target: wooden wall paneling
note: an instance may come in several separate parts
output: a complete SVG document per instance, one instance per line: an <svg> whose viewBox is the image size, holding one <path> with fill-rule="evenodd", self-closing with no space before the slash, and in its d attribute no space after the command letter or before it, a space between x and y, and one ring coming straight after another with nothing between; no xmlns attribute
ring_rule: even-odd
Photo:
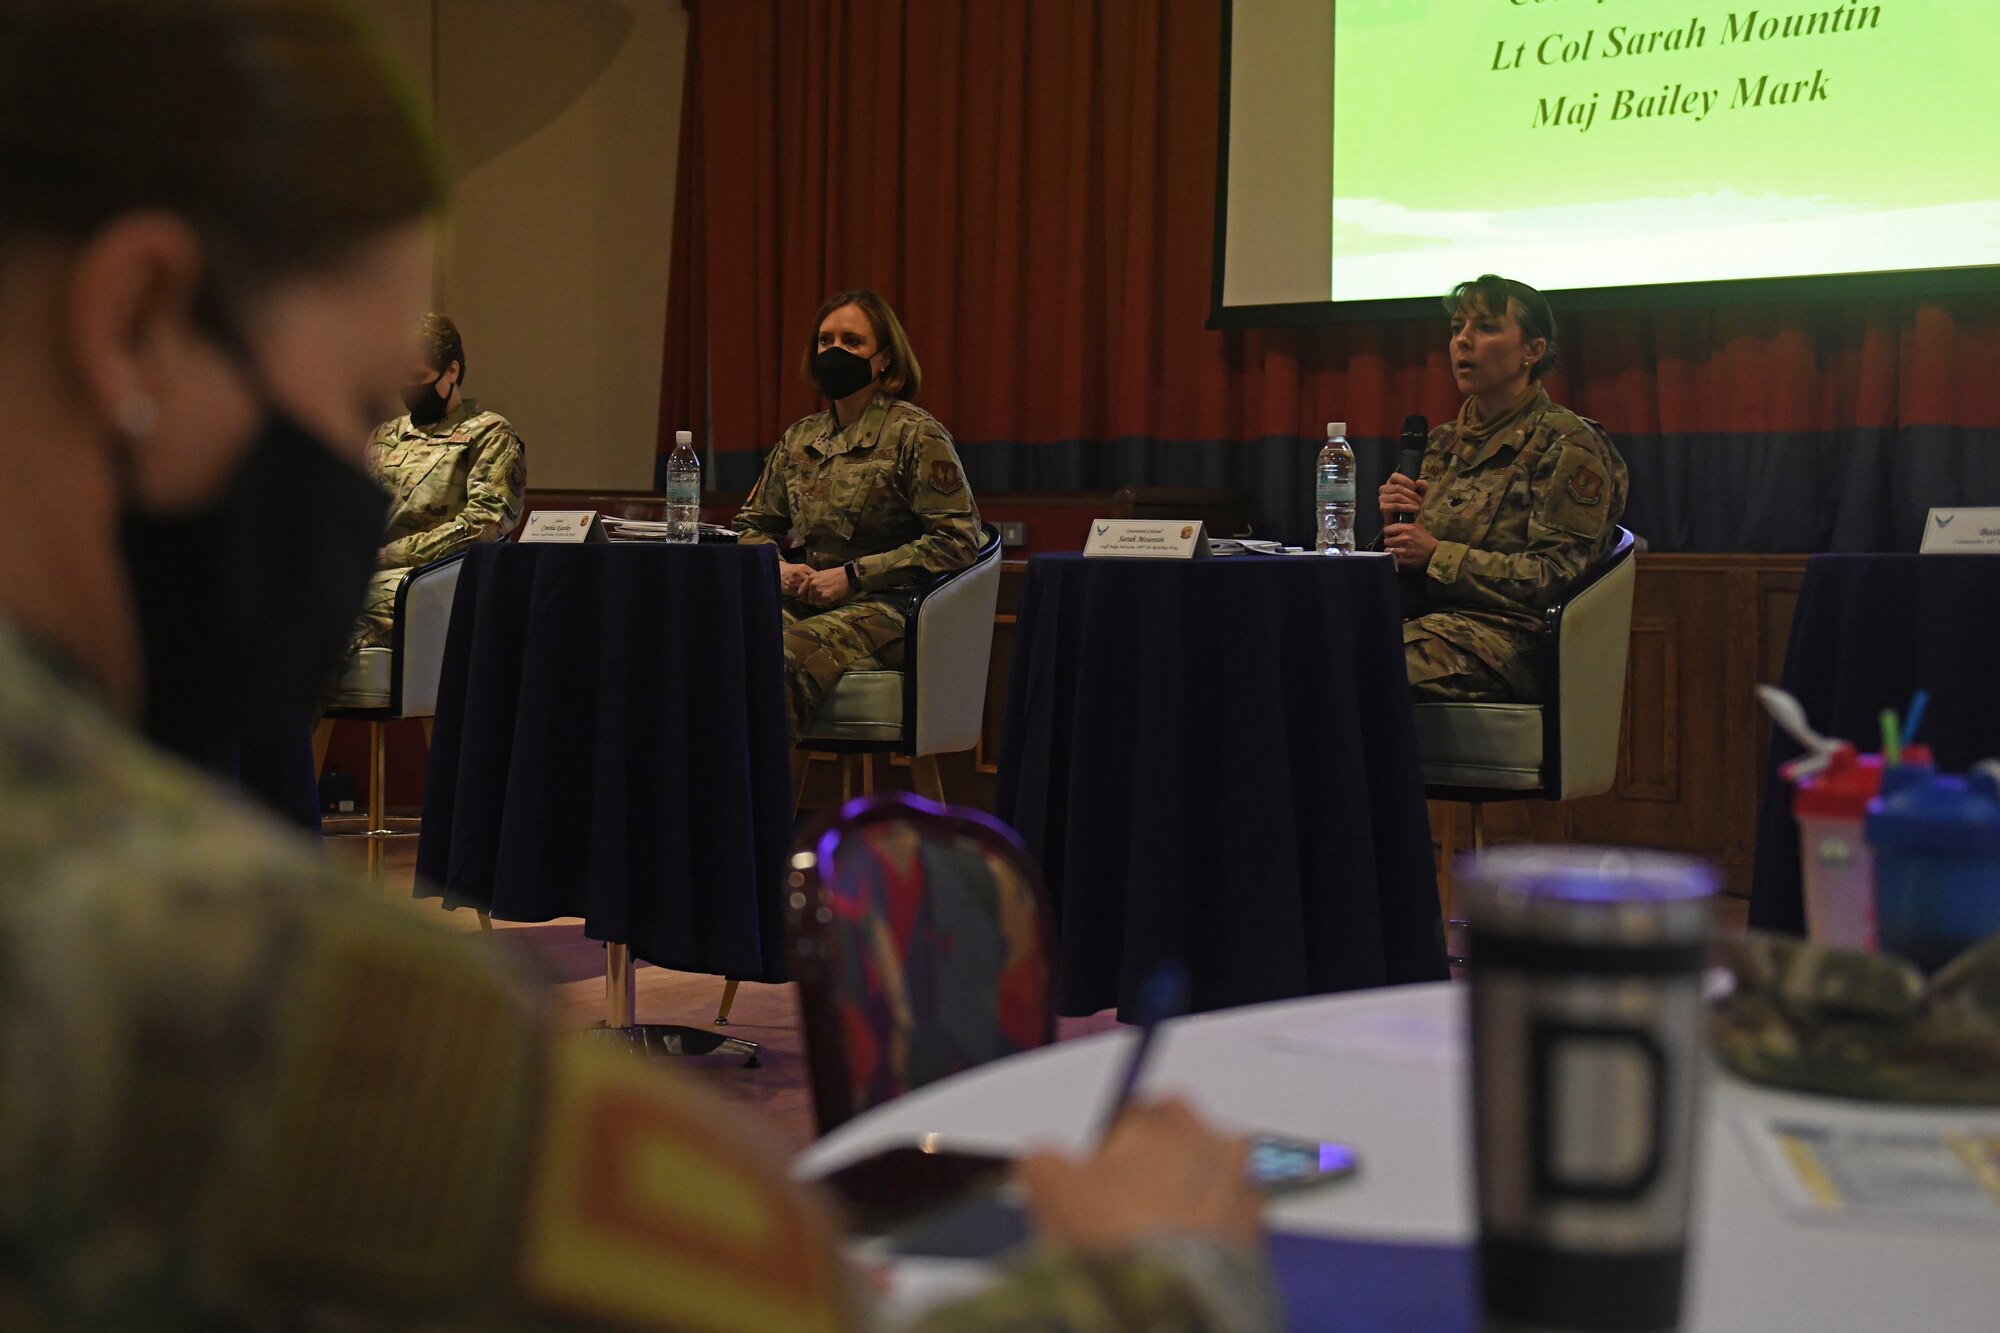
<svg viewBox="0 0 2000 1333"><path fill-rule="evenodd" d="M1681 710L1680 690L1681 620L1673 616L1635 616L1632 622L1625 704L1621 725L1619 774L1614 790L1624 800L1675 802L1681 797L1679 721Z"/></svg>
<svg viewBox="0 0 2000 1333"><path fill-rule="evenodd" d="M1757 569L1752 565L1739 563L1727 571L1729 618L1711 629L1723 639L1728 658L1725 692L1717 704L1725 729L1720 779L1727 803L1723 817L1709 826L1710 856L1720 865L1730 891L1748 895L1754 855L1755 819L1760 778L1756 720L1762 711L1753 694L1763 653Z"/></svg>
<svg viewBox="0 0 2000 1333"><path fill-rule="evenodd" d="M1633 650L1628 660L1627 701L1620 780L1607 795L1569 803L1569 830L1576 840L1692 851L1704 845L1706 835L1723 817L1727 805L1715 777L1726 762L1727 729L1718 711L1728 671L1729 653L1718 626L1728 621L1726 599L1709 571L1677 569L1642 555L1635 589Z"/></svg>
<svg viewBox="0 0 2000 1333"><path fill-rule="evenodd" d="M1760 657L1755 682L1776 685L1782 681L1790 631L1804 576L1804 557L1798 557L1790 564L1760 566L1757 571ZM1753 704L1746 725L1754 731L1757 781L1753 799L1759 820L1764 793L1763 776L1769 767L1772 726L1761 706ZM1754 823L1751 849L1754 856Z"/></svg>

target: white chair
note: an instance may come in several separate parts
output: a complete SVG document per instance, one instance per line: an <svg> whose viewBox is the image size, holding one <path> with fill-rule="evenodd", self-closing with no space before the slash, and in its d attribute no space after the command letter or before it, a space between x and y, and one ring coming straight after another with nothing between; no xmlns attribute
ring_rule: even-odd
<svg viewBox="0 0 2000 1333"><path fill-rule="evenodd" d="M845 788L851 789L854 766L859 760L864 794L872 792L872 755L893 752L910 757L917 791L935 800L944 801L936 755L972 749L978 742L982 725L1002 549L996 528L982 524L982 544L973 565L914 587L906 622L903 669L847 672L836 679L797 743L803 753L795 796L801 793L813 752L840 754Z"/></svg>
<svg viewBox="0 0 2000 1333"><path fill-rule="evenodd" d="M1544 611L1541 704L1421 702L1415 706L1418 743L1427 798L1469 803L1474 851L1484 848L1483 804L1531 797L1558 802L1608 792L1616 779L1636 571L1634 535L1620 526L1614 548ZM1452 922L1454 822L1447 811L1442 838L1441 906L1447 927Z"/></svg>
<svg viewBox="0 0 2000 1333"><path fill-rule="evenodd" d="M887 752L909 756L916 790L939 803L946 801L936 755L972 749L981 735L1003 543L995 526L983 523L980 548L972 565L910 588L902 669L847 672L836 679L801 735L795 777L795 806L802 797L815 751L842 757L842 804L853 796L857 766L862 794L873 794L873 756ZM728 980L715 1023L726 1024L739 983Z"/></svg>
<svg viewBox="0 0 2000 1333"><path fill-rule="evenodd" d="M412 570L397 590L390 647L362 648L344 669L315 738L316 764L323 764L326 741L334 719L368 722L370 751L367 828L369 870L380 879L386 838L412 835L410 830L391 830L386 813L386 724L403 719L424 719L427 739L436 708L439 677L463 551Z"/></svg>

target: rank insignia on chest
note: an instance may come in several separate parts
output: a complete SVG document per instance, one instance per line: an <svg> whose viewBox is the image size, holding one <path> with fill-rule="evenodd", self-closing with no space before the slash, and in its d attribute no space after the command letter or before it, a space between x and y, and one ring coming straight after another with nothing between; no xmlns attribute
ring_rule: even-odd
<svg viewBox="0 0 2000 1333"><path fill-rule="evenodd" d="M1601 473L1589 467L1579 467L1566 482L1566 489L1573 500L1582 505L1595 505L1601 501L1605 480Z"/></svg>
<svg viewBox="0 0 2000 1333"><path fill-rule="evenodd" d="M947 460L936 460L929 466L928 483L932 489L943 494L949 494L958 490L962 484L958 466Z"/></svg>

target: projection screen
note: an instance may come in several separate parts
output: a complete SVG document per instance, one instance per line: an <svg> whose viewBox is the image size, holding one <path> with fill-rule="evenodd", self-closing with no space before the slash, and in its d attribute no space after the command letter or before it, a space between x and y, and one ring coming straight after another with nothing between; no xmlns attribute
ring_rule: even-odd
<svg viewBox="0 0 2000 1333"><path fill-rule="evenodd" d="M1518 278L1579 306L1962 290L2000 285L2000 86L1991 54L2000 47L2000 3L1995 0L1806 0L1767 6L1716 0L1235 0L1227 6L1212 323L1224 326L1427 312L1454 282L1489 271Z"/></svg>

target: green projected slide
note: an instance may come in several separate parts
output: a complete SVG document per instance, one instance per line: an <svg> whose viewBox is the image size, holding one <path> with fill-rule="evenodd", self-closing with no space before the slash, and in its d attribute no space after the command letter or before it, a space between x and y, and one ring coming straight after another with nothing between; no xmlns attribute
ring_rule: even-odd
<svg viewBox="0 0 2000 1333"><path fill-rule="evenodd" d="M1481 272L1500 272L1546 290L2000 265L2000 0L1826 0L1754 5L1695 0L1335 0L1331 300L1342 301L1431 296Z"/></svg>

